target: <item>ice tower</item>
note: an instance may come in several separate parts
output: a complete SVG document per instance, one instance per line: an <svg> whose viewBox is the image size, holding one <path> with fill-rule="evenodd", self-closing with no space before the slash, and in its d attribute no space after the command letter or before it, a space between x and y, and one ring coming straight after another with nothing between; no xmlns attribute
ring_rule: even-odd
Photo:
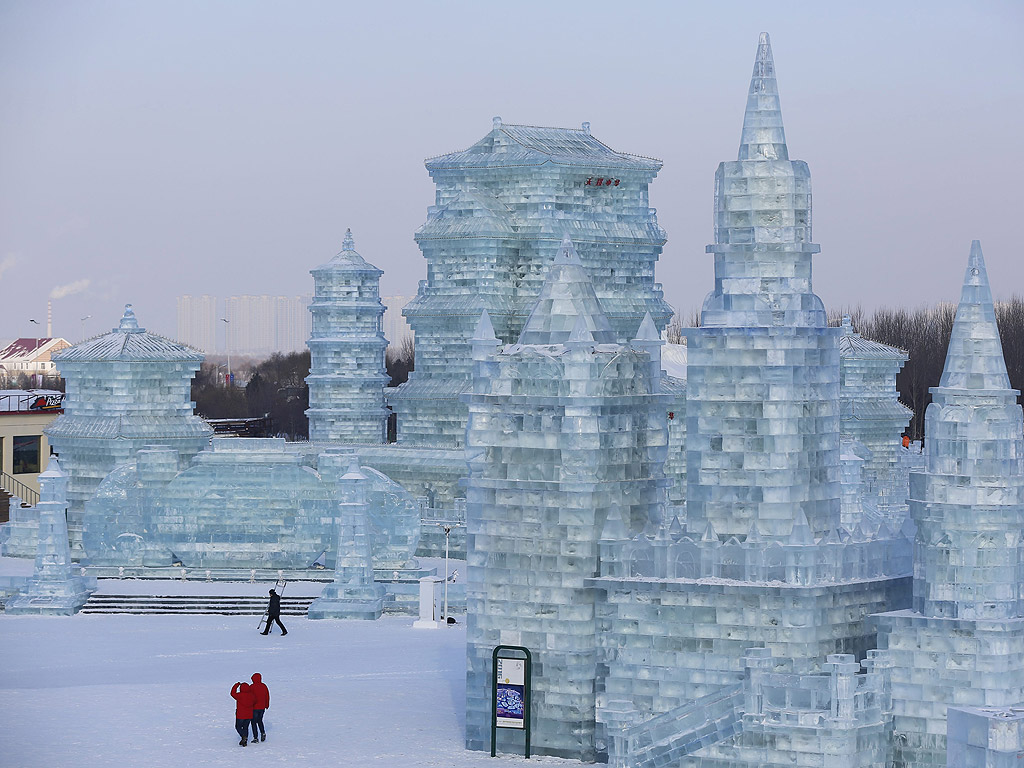
<svg viewBox="0 0 1024 768"><path fill-rule="evenodd" d="M347 229L341 251L331 261L312 270L315 288L310 310L312 317L312 332L308 344L311 354L311 370L306 380L309 386L309 440L348 443L386 443L387 413L382 390L388 383L384 360L387 343L381 329L381 319L385 310L379 298L379 280L383 272L367 262L355 251L352 233Z"/></svg>
<svg viewBox="0 0 1024 768"><path fill-rule="evenodd" d="M637 531L660 516L665 484L662 474L666 445L663 397L657 394L660 371L660 341L652 318L644 318L632 343L619 343L572 242L563 242L517 343L501 348L487 312L482 312L472 342L476 371L468 402L467 463L468 580L467 585L467 747L482 750L490 748L489 690L492 647L502 642L530 647L538 673L533 686L533 747L538 753L592 760L596 757L594 707L599 658L594 608L595 591L584 583L599 572L599 541L609 513ZM521 738L499 730L498 750L521 749Z"/></svg>
<svg viewBox="0 0 1024 768"><path fill-rule="evenodd" d="M879 645L891 653L896 759L909 767L946 765L946 707L1003 707L1024 702L1024 547L1024 429L1017 391L1010 387L980 242L973 242L940 385L931 389L933 399L926 412L925 470L911 473L909 508L916 526L913 609L878 616Z"/></svg>
<svg viewBox="0 0 1024 768"><path fill-rule="evenodd" d="M806 162L789 160L769 37L761 34L749 90L737 161L720 163L715 178L715 242L706 249L714 255L715 287L704 302L700 327L686 330L688 350L687 407L687 514L691 530L702 530L709 522L720 536L745 536L752 524L768 539L786 539L798 518L805 516L813 532L821 535L837 524L839 508L839 358L836 329L828 328L823 304L811 289L811 257L820 250L811 240L811 179Z"/></svg>
<svg viewBox="0 0 1024 768"><path fill-rule="evenodd" d="M84 502L93 496L102 479L115 467L130 460L142 446L161 445L176 449L179 469L187 466L191 458L208 445L213 430L193 412L194 404L191 400L191 380L205 358L200 352L142 329L129 303L118 326L109 333L89 339L55 354L53 359L66 381L67 393L64 411L45 431L68 476L69 526L79 529ZM73 542L78 538L72 529Z"/></svg>
<svg viewBox="0 0 1024 768"><path fill-rule="evenodd" d="M654 267L666 238L648 201L648 186L662 166L660 161L614 151L591 134L588 122L580 130L507 124L495 117L491 132L467 150L432 158L425 164L436 185L436 199L415 239L427 261L427 279L421 282L417 297L403 310L416 334L416 366L408 381L387 397L397 416L400 445L462 448L468 413L458 396L469 390L472 377L471 338L482 311L487 311L499 340L508 343L518 338L564 235L573 239L603 307L615 341L628 341L648 312L660 331L672 314L654 277Z"/></svg>

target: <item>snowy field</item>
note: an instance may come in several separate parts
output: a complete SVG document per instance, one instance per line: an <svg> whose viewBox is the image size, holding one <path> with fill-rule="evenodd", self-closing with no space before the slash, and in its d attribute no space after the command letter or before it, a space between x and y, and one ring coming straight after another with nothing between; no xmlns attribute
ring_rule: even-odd
<svg viewBox="0 0 1024 768"><path fill-rule="evenodd" d="M429 630L412 629L412 617L385 617L376 622L318 621L284 616L289 636L257 634L257 617L187 616L79 615L69 618L0 616L0 764L6 768L52 767L115 768L206 766L433 766L452 768L539 764L572 766L580 763L552 758L498 756L463 750L465 625ZM234 703L228 692L235 681L248 681L253 672L260 672L271 690L271 706L266 715L267 742L241 748L233 727Z"/></svg>

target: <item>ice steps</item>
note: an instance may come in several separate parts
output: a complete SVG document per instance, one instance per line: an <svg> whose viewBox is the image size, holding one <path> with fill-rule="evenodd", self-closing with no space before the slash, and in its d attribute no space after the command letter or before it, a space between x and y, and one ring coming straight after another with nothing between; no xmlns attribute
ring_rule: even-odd
<svg viewBox="0 0 1024 768"><path fill-rule="evenodd" d="M269 600L263 596L245 596L177 595L173 596L93 594L80 612L94 614L206 614L263 616ZM297 597L282 596L280 613L284 616L305 616L311 603L315 598L311 596Z"/></svg>

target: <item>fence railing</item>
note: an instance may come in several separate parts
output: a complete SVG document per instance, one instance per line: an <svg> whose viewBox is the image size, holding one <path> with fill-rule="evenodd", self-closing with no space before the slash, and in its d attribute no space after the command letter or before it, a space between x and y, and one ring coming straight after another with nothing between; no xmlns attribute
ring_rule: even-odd
<svg viewBox="0 0 1024 768"><path fill-rule="evenodd" d="M36 506L39 501L39 492L23 483L11 475L6 473L0 472L0 485L10 496L20 498L24 503L30 506Z"/></svg>

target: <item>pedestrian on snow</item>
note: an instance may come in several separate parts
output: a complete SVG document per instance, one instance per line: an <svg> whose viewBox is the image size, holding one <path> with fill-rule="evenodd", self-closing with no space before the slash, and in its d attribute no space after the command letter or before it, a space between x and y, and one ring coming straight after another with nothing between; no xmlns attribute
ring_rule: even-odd
<svg viewBox="0 0 1024 768"><path fill-rule="evenodd" d="M231 689L231 696L236 700L235 727L240 737L239 746L246 746L249 726L253 716L253 708L254 698L252 690L248 684L241 682L236 682Z"/></svg>
<svg viewBox="0 0 1024 768"><path fill-rule="evenodd" d="M282 636L286 635L287 631L280 619L281 606L280 608L281 597L277 594L275 588L270 588L269 593L270 597L267 611L268 615L265 630L260 634L269 635L272 623L276 621L281 630Z"/></svg>
<svg viewBox="0 0 1024 768"><path fill-rule="evenodd" d="M263 721L264 711L269 708L270 700L269 688L262 682L262 677L260 673L255 673L251 676L252 684L249 688L253 694L253 714L251 723L252 729L252 743L267 740ZM260 733L257 735L257 727Z"/></svg>

